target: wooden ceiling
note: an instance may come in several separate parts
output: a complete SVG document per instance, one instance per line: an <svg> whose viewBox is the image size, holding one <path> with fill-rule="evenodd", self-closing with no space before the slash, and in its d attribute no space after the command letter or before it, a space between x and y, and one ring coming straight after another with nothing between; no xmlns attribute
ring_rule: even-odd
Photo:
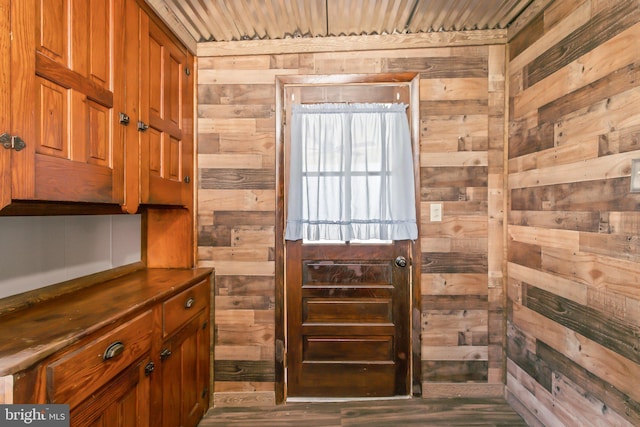
<svg viewBox="0 0 640 427"><path fill-rule="evenodd" d="M188 44L207 42L228 42L252 40L279 40L284 39L424 33L506 29L534 0L145 0L182 39L189 38Z"/></svg>

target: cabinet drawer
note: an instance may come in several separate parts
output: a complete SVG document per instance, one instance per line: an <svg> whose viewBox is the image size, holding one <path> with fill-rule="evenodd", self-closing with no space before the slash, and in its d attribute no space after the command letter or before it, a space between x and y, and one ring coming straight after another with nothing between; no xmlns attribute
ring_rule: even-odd
<svg viewBox="0 0 640 427"><path fill-rule="evenodd" d="M47 390L48 400L52 403L70 404L71 409L145 354L150 352L152 328L152 316L150 310L141 315L108 332L101 337L85 345L47 366Z"/></svg>
<svg viewBox="0 0 640 427"><path fill-rule="evenodd" d="M198 314L201 310L207 306L209 295L209 290L208 281L205 280L197 284L166 301L163 305L163 336L165 337L173 333L182 325Z"/></svg>

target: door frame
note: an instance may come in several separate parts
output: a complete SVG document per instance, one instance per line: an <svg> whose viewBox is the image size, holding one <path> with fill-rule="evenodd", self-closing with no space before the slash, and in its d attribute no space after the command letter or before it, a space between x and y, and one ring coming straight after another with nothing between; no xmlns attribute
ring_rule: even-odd
<svg viewBox="0 0 640 427"><path fill-rule="evenodd" d="M285 226L285 193L286 187L285 168L285 125L286 115L284 111L285 103L284 95L286 86L321 85L385 85L396 84L409 86L410 96L410 128L413 155L416 207L416 215L419 237L411 244L411 294L409 307L410 331L410 344L412 355L409 368L410 374L410 393L414 396L422 396L421 365L421 290L420 279L421 273L420 222L420 121L419 73L413 72L402 73L313 75L292 75L276 76L276 106L275 110L276 132L276 213L275 236L275 398L277 405L286 401L286 331L285 264L286 256L284 236Z"/></svg>

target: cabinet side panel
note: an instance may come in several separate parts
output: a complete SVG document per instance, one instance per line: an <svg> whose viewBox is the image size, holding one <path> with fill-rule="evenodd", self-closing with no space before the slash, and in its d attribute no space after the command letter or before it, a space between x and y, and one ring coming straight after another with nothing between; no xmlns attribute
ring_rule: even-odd
<svg viewBox="0 0 640 427"><path fill-rule="evenodd" d="M168 268L192 268L194 264L193 255L193 232L192 227L193 221L190 209L148 209L144 216L146 224L145 230L146 234L143 240L145 242L146 264L149 268L163 267Z"/></svg>

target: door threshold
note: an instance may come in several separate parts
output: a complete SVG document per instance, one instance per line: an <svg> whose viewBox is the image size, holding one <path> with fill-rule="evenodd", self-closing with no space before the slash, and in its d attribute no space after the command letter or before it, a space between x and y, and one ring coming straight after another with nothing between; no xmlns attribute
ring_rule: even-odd
<svg viewBox="0 0 640 427"><path fill-rule="evenodd" d="M376 397L289 397L286 399L286 403L324 403L345 402L372 401L395 400L400 400L411 399L411 396L398 396Z"/></svg>

